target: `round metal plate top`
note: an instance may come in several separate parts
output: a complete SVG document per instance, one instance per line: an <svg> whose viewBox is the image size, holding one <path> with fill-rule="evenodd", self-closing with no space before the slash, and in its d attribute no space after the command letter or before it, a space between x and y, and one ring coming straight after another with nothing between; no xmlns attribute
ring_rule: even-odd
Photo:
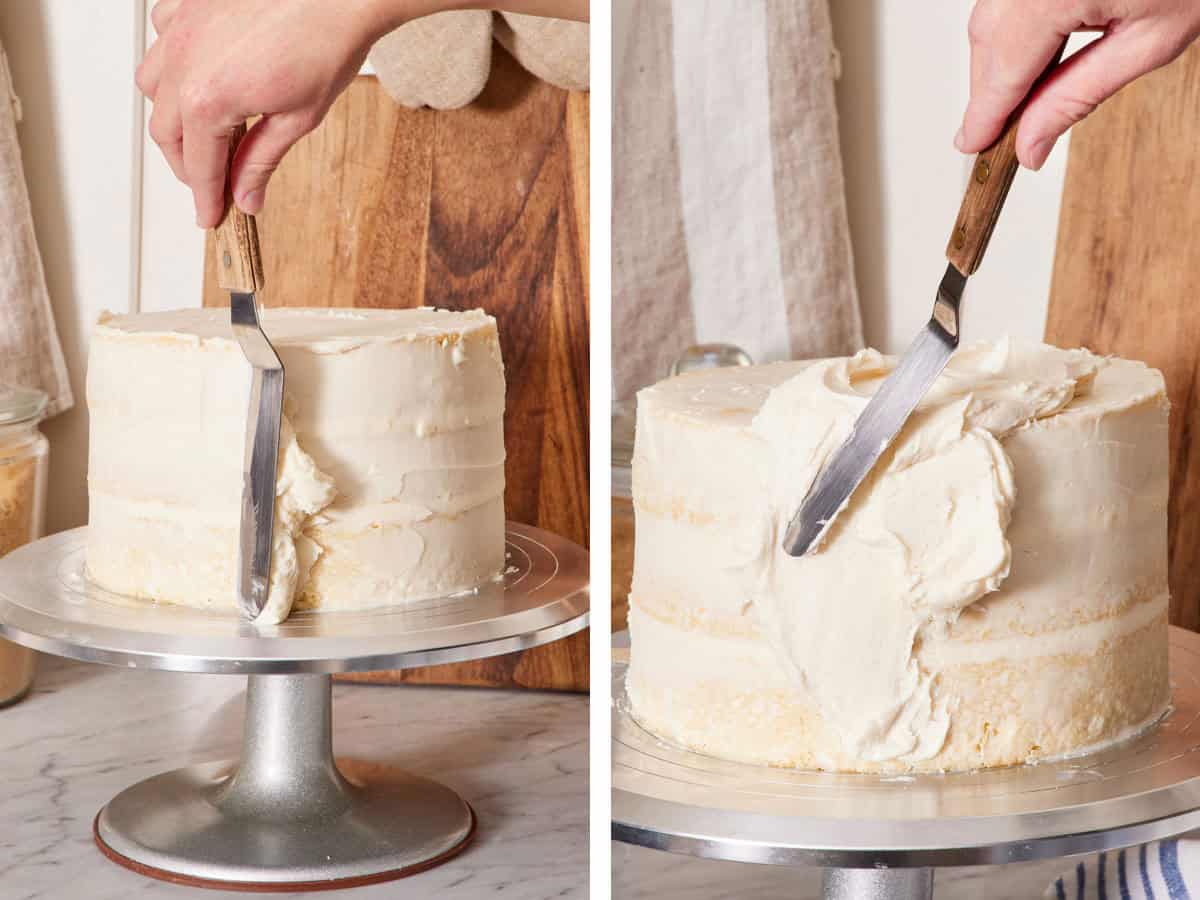
<svg viewBox="0 0 1200 900"><path fill-rule="evenodd" d="M588 607L588 555L580 546L531 526L509 523L506 532L507 568L502 582L488 583L477 590L453 596L364 611L295 612L281 625L256 625L241 619L232 601L221 609L203 610L111 594L89 581L84 569L86 528L64 532L23 547L0 559L0 636L48 653L107 664L183 671L243 674L358 671L410 667L467 660L525 649L572 634L586 626Z"/></svg>
<svg viewBox="0 0 1200 900"><path fill-rule="evenodd" d="M631 717L624 690L624 666L614 667L612 834L619 840L686 854L752 862L852 867L966 865L1009 862L1102 850L1162 838L1200 825L1200 635L1170 628L1170 664L1174 709L1160 724L1132 740L1083 757L1026 766L939 775L862 775L796 771L728 762L669 745L646 731Z"/></svg>

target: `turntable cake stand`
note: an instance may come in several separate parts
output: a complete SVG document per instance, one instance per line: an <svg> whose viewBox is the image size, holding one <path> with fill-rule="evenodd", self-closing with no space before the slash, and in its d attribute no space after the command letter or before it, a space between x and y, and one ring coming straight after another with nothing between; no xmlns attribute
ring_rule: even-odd
<svg viewBox="0 0 1200 900"><path fill-rule="evenodd" d="M502 580L468 593L396 607L360 612L296 612L280 625L262 627L242 621L233 608L208 611L116 596L89 582L84 570L85 528L68 531L23 547L0 560L0 636L50 654L118 666L249 676L241 760L195 765L158 775L123 790L98 813L94 828L96 843L108 858L146 875L184 884L242 890L291 891L346 887L397 878L436 865L462 850L473 834L476 819L468 803L436 781L381 766L333 761L331 725L332 673L403 668L478 659L540 645L582 630L588 619L588 558L585 551L564 539L525 525L509 523L506 534L508 567Z"/></svg>
<svg viewBox="0 0 1200 900"><path fill-rule="evenodd" d="M1174 709L1164 721L1139 737L1091 755L1041 764L954 774L885 776L805 772L727 762L666 744L646 731L631 717L624 691L624 664L614 665L612 832L615 840L682 854L744 862L825 867L823 896L839 900L932 897L933 867L1007 863L1101 851L1169 837L1200 825L1200 634L1170 628L1170 666Z"/></svg>

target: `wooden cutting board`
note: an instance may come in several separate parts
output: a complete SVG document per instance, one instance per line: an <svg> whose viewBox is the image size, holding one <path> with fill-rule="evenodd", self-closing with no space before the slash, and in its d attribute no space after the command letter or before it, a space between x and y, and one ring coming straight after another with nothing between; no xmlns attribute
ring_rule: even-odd
<svg viewBox="0 0 1200 900"><path fill-rule="evenodd" d="M408 110L392 102L374 78L359 77L335 104L321 126L293 149L271 181L259 226L267 282L261 297L266 306L483 308L498 319L507 382L505 503L508 518L545 528L588 546L588 95L566 92L533 78L497 45L490 82L472 105L456 111ZM586 690L588 685L587 632L530 651L468 663L362 676L369 680ZM228 296L216 286L211 240L206 259L204 305L228 306Z"/></svg>
<svg viewBox="0 0 1200 900"><path fill-rule="evenodd" d="M1172 64L1133 83L1075 128L1072 136L1060 218L1046 334L1048 342L1140 359L1163 371L1171 404L1169 539L1172 623L1200 631L1200 439L1200 265L1200 46L1194 46Z"/></svg>

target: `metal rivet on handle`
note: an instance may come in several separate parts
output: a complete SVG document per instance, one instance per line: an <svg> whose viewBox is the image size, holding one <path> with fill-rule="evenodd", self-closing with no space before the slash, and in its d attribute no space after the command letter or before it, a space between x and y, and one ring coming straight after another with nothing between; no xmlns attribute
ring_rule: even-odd
<svg viewBox="0 0 1200 900"><path fill-rule="evenodd" d="M956 230L954 236L954 245L955 249L961 249L965 246L966 240L966 233L965 226L959 226Z"/></svg>
<svg viewBox="0 0 1200 900"><path fill-rule="evenodd" d="M977 183L982 184L987 180L990 174L990 166L986 161L980 160L977 164L974 175Z"/></svg>
<svg viewBox="0 0 1200 900"><path fill-rule="evenodd" d="M232 264L232 259L230 253L226 251L223 256L223 264L226 268L230 268Z"/></svg>

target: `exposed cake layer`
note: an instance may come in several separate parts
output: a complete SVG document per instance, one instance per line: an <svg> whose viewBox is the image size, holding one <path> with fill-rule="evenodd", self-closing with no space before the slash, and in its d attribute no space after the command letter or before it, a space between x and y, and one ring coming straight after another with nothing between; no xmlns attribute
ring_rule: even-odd
<svg viewBox="0 0 1200 900"><path fill-rule="evenodd" d="M285 417L278 484L272 595L266 621L282 621L292 606L353 609L391 604L475 587L503 569L504 381L495 321L480 311L456 312L427 309L381 311L265 310L264 325L285 366ZM213 309L103 318L93 334L87 384L91 422L88 572L102 585L122 593L197 606L232 606L249 380L249 368L231 335L227 311Z"/></svg>
<svg viewBox="0 0 1200 900"><path fill-rule="evenodd" d="M661 630L634 625L630 675L634 710L647 724L682 742L746 760L754 757L731 725L723 740L687 734L705 715L685 711L687 690L674 675L671 704L651 703L660 679L649 672L683 652L712 680L723 681L727 654L738 641L760 654L757 671L765 691L787 689L790 722L812 717L832 739L820 745L789 744L788 761L764 745L761 761L846 768L958 768L1067 752L1071 747L1037 739L980 757L959 737L988 698L948 673L987 661L1015 679L1039 682L1066 660L1109 646L1115 638L1103 623L1143 623L1132 639L1162 661L1126 687L1125 705L1096 731L1093 706L1050 710L1009 734L1037 733L1051 721L1066 740L1094 744L1157 717L1166 705L1165 626L1148 628L1166 604L1166 403L1160 374L1139 364L1045 347L1001 344L961 350L872 478L854 497L817 554L795 561L779 548L783 528L822 462L839 444L891 363L873 353L837 360L691 373L641 392L634 472L637 542L632 600L640 623L648 617L697 642L685 652ZM729 690L746 701L752 684ZM1018 714L1033 716L1031 697ZM1061 728L1063 714L1079 727ZM696 703L716 685L695 692Z"/></svg>
<svg viewBox="0 0 1200 900"><path fill-rule="evenodd" d="M758 764L829 770L880 772L964 770L1015 764L1088 752L1137 733L1159 720L1168 705L1166 597L1148 599L1122 614L1089 625L1069 628L1034 646L1028 641L1016 649L1004 641L959 645L955 663L936 662L941 693L955 697L945 738L935 754L921 758L867 760L847 752L842 740L784 671L766 642L667 623L633 605L630 610L631 664L625 685L634 716L646 728L672 741L706 754ZM870 651L859 648L849 652L857 656Z"/></svg>

